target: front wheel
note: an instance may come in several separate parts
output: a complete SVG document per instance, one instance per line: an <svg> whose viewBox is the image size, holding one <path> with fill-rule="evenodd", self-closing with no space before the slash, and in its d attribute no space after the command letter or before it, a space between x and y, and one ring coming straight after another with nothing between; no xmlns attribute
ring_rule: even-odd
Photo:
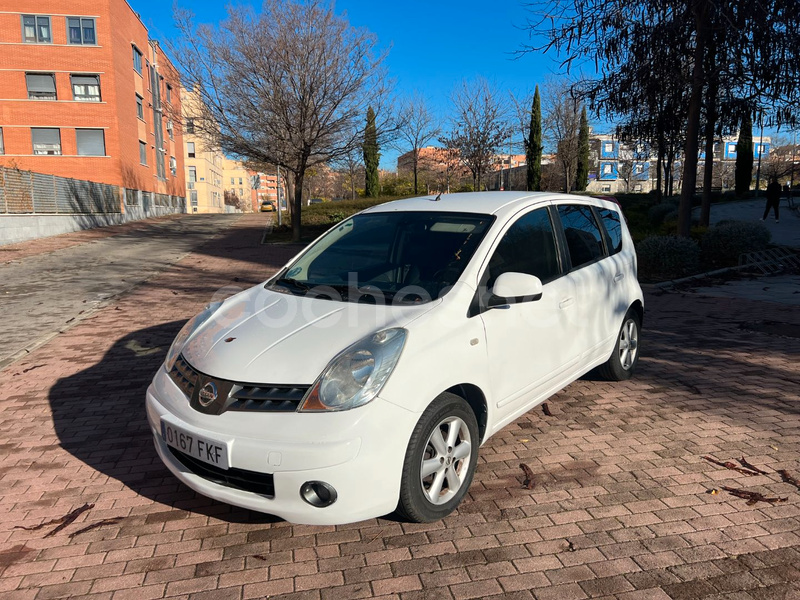
<svg viewBox="0 0 800 600"><path fill-rule="evenodd" d="M631 378L637 365L639 356L639 337L641 322L636 313L629 311L626 315L617 338L615 346L611 356L607 362L600 366L599 373L605 379L612 381L623 381Z"/></svg>
<svg viewBox="0 0 800 600"><path fill-rule="evenodd" d="M410 521L419 522L429 522L443 518L456 508L467 492L473 477L477 461L477 450L479 445L477 420L470 406L461 397L448 393L442 393L424 412L412 434L408 446L403 469L398 513Z"/></svg>

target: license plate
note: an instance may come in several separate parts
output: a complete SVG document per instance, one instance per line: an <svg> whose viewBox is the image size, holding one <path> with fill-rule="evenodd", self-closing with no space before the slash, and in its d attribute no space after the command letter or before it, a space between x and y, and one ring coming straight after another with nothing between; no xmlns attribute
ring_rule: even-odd
<svg viewBox="0 0 800 600"><path fill-rule="evenodd" d="M228 454L228 448L226 443L212 440L194 433L189 433L173 425L162 420L161 422L162 438L168 445L198 460L223 469L229 469Z"/></svg>

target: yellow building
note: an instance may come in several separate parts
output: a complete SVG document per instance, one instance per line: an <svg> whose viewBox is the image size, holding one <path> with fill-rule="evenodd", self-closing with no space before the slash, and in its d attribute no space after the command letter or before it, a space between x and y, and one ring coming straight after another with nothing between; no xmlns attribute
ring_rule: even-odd
<svg viewBox="0 0 800 600"><path fill-rule="evenodd" d="M246 212L258 211L258 204L256 192L253 189L252 182L252 178L256 173L245 168L242 162L227 158L223 158L223 186L224 190L237 197L243 201L242 210Z"/></svg>
<svg viewBox="0 0 800 600"><path fill-rule="evenodd" d="M187 209L188 213L225 213L226 209L224 202L224 193L223 164L226 159L219 151L210 147L203 138L195 133L194 117L197 113L196 97L182 89L183 97L184 129L183 134Z"/></svg>

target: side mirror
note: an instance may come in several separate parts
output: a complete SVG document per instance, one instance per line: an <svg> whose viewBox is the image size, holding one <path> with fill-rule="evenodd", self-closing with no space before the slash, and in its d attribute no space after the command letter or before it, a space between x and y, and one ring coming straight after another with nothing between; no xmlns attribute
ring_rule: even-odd
<svg viewBox="0 0 800 600"><path fill-rule="evenodd" d="M523 302L534 301L541 299L543 291L542 281L539 278L532 275L515 272L507 272L498 277L491 291L492 295L488 302L489 307L494 307Z"/></svg>

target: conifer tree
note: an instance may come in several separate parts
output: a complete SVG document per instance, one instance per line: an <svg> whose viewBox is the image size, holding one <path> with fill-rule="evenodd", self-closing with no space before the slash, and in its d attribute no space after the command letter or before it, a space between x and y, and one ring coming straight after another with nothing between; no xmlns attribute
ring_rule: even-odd
<svg viewBox="0 0 800 600"><path fill-rule="evenodd" d="M588 183L589 155L589 129L586 108L584 105L581 115L579 134L579 149L575 187L576 191L585 191L587 187Z"/></svg>
<svg viewBox="0 0 800 600"><path fill-rule="evenodd" d="M378 167L380 158L375 119L375 113L370 106L367 113L367 121L364 134L363 153L365 169L365 197L377 197L379 194L379 180Z"/></svg>
<svg viewBox="0 0 800 600"><path fill-rule="evenodd" d="M540 191L541 187L541 163L543 146L542 145L541 106L538 84L535 89L534 97L532 105L529 137L526 144L526 159L527 165L526 178L528 191Z"/></svg>

